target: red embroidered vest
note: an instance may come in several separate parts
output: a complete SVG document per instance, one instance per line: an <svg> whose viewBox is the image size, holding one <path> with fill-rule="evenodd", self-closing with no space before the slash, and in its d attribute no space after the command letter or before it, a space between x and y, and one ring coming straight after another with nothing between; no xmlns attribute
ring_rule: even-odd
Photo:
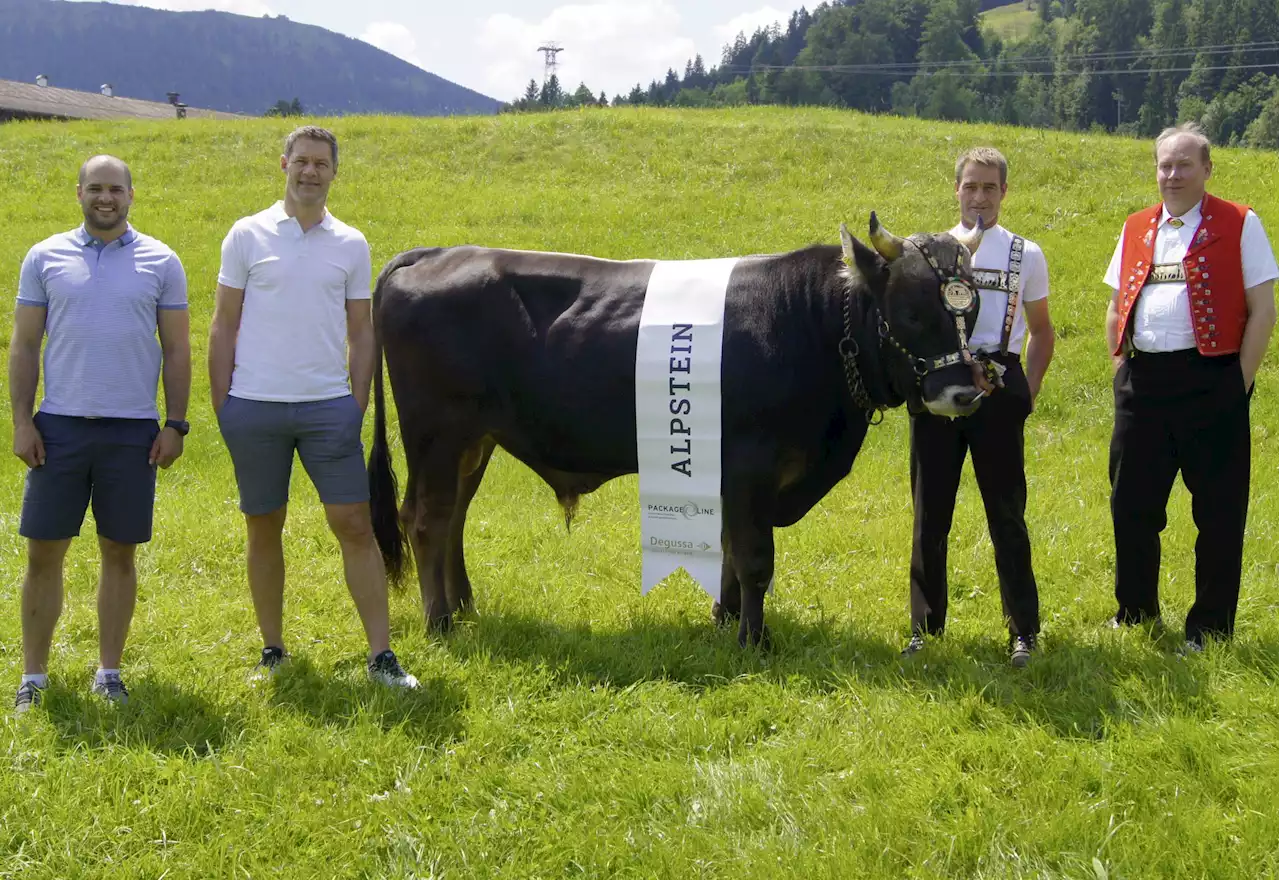
<svg viewBox="0 0 1280 880"><path fill-rule="evenodd" d="M1182 264L1185 274L1193 328L1198 350L1202 355L1221 355L1239 352L1248 315L1243 280L1241 249L1241 235L1248 207L1221 199L1206 193L1201 204L1201 221ZM1153 268L1154 245L1163 206L1158 204L1128 216L1124 226L1120 269L1120 286L1117 304L1120 319L1117 346L1113 354L1121 354L1131 331L1130 322L1133 308Z"/></svg>

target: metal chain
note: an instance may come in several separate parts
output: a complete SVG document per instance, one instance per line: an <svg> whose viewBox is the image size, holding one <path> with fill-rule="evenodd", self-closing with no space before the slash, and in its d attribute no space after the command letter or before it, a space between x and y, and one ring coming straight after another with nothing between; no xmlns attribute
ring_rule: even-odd
<svg viewBox="0 0 1280 880"><path fill-rule="evenodd" d="M842 306L844 325L844 336L840 342L839 349L842 359L847 384L854 403L865 415L869 425L876 425L883 422L885 406L872 403L856 363L856 357L859 352L859 348L853 336L851 305L852 294L850 289L846 288Z"/></svg>

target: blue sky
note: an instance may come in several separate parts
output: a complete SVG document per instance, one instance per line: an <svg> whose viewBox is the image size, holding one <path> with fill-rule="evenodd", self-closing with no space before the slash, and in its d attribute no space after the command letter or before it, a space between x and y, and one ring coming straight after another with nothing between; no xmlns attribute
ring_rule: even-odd
<svg viewBox="0 0 1280 880"><path fill-rule="evenodd" d="M669 66L682 73L685 61L700 52L709 67L719 62L722 47L740 30L749 35L756 27L787 19L793 8L780 0L582 0L573 3L550 0L496 0L474 3L431 0L159 0L128 0L128 4L175 10L217 9L251 16L280 15L370 42L428 71L503 101L518 97L531 77L541 82L544 56L536 48L551 39L565 48L558 56L561 82L571 91L583 80L597 94L604 89L610 96L663 75Z"/></svg>

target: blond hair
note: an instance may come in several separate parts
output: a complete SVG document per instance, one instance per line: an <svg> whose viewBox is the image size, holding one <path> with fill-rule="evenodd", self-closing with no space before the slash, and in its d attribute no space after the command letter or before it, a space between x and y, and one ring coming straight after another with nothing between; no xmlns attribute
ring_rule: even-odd
<svg viewBox="0 0 1280 880"><path fill-rule="evenodd" d="M338 146L336 136L329 130L318 126L310 125L304 125L291 132L286 138L284 144L284 156L289 157L296 141L300 139L314 140L326 143L330 146L332 159L335 169L338 163Z"/></svg>
<svg viewBox="0 0 1280 880"><path fill-rule="evenodd" d="M1154 145L1153 152L1157 159L1159 150L1164 141L1182 135L1190 136L1200 148L1202 162L1207 165L1210 163L1210 141L1201 125L1196 122L1192 121L1165 128L1157 137Z"/></svg>
<svg viewBox="0 0 1280 880"><path fill-rule="evenodd" d="M998 168L1000 181L1002 187L1007 184L1007 162L1005 158L997 149L990 147L976 147L965 151L957 158L955 168L955 177L956 185L959 186L966 165L972 163L987 167Z"/></svg>

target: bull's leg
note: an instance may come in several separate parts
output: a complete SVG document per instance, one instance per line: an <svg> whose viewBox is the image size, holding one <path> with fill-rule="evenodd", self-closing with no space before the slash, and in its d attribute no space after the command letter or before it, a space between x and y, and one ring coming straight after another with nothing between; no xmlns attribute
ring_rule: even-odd
<svg viewBox="0 0 1280 880"><path fill-rule="evenodd" d="M478 490L494 448L494 441L487 437L465 455L459 471L457 497L451 521L445 561L445 588L450 612L470 609L473 603L471 586L465 565L464 542L465 523L469 505Z"/></svg>
<svg viewBox="0 0 1280 880"><path fill-rule="evenodd" d="M766 592L773 575L774 563L774 542L772 526L760 527L753 523L743 523L732 529L733 562L739 586L740 598L740 615L738 639L741 646L758 645L765 651L770 647L769 631L764 622L764 601Z"/></svg>
<svg viewBox="0 0 1280 880"><path fill-rule="evenodd" d="M448 632L452 623L451 611L446 594L445 577L450 528L456 505L459 479L460 452L446 452L438 446L422 457L411 483L412 504L406 524L416 563L425 619L428 629L439 632Z"/></svg>
<svg viewBox="0 0 1280 880"><path fill-rule="evenodd" d="M741 608L741 593L738 579L731 555L726 549L723 560L720 601L713 604L712 615L714 623L719 626L738 620Z"/></svg>

